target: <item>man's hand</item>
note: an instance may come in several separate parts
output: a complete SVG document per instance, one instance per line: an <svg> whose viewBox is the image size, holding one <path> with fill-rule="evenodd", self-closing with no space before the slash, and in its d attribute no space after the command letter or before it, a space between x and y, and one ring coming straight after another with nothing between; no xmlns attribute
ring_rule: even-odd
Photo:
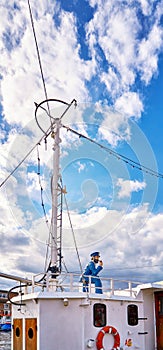
<svg viewBox="0 0 163 350"><path fill-rule="evenodd" d="M103 266L103 261L101 260L99 260L99 265L102 266Z"/></svg>

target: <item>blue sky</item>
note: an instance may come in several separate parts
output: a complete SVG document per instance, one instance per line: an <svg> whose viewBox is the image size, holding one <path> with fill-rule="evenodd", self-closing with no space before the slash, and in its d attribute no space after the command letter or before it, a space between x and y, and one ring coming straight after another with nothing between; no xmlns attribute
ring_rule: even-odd
<svg viewBox="0 0 163 350"><path fill-rule="evenodd" d="M41 0L38 5L32 0L30 1L48 97L63 100L69 103L75 98L78 104L76 110L73 106L62 120L62 124L76 130L81 137L62 127L61 132L61 170L63 182L67 189L67 199L83 268L93 250L100 250L104 261L103 275L143 281L162 280L163 255L162 251L163 243L163 178L151 175L138 169L130 160L149 168L163 175L162 143L163 77L163 0L131 0L45 1ZM0 157L1 184L43 135L34 118L35 109L34 102L40 103L45 97L31 24L27 0L6 1L2 0L1 8L0 41L1 59L0 87L1 148ZM49 232L42 209L40 190L40 182L43 188L43 199L47 216L50 221L51 207L51 197L49 180L52 170L52 141L49 137L46 151L44 141L29 155L18 169L0 189L0 202L1 208L0 231L2 246L0 254L2 272L8 272L22 276L43 271ZM64 259L70 271L79 271L78 263L66 212L64 205L63 226L63 251ZM39 122L45 131L49 126L49 120L42 110L38 116ZM53 117L60 116L65 106L61 106L51 103L50 108ZM38 164L38 151L40 160L40 179L37 174ZM123 160L119 154L129 158L129 162Z"/></svg>

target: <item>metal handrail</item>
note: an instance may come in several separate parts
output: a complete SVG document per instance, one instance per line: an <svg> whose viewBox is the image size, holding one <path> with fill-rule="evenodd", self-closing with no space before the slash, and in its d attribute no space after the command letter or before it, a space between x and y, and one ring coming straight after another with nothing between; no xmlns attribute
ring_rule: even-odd
<svg viewBox="0 0 163 350"><path fill-rule="evenodd" d="M56 290L65 291L69 291L71 292L78 291L82 292L83 283L79 280L81 276L77 273L67 273L56 276L56 279L52 278L50 273L46 274L46 280L45 287L46 285L46 290L51 290L51 284L55 284L56 288ZM102 287L103 293L110 293L110 295L116 295L121 292L126 293L127 296L131 296L132 297L135 293L135 288L136 286L141 284L140 282L136 281L123 280L115 278L101 277L100 278L103 286ZM84 276L89 278L88 287L88 292L93 294L95 285L93 283L92 285L91 276ZM33 283L33 291L35 288L35 281L37 277L38 279L38 275L34 276ZM94 276L93 276L94 279L100 277ZM118 284L118 287L116 287L116 284Z"/></svg>
<svg viewBox="0 0 163 350"><path fill-rule="evenodd" d="M83 284L84 283L80 282L81 276L77 273L62 273L59 275L56 274L56 279L53 273L53 277L50 272L46 273L42 273L35 275L30 279L20 277L6 274L0 273L0 277L2 277L26 283L26 285L24 288L24 294L32 293L36 291L41 287L42 291L47 290L45 291L50 291L54 290L62 292L64 291L75 292L83 292ZM115 278L101 277L100 278L102 282L102 288L103 294L108 294L111 296L117 295L122 293L127 296L133 297L135 294L135 287L141 284L141 282L124 280L119 279ZM88 293L95 293L94 288L95 290L95 286L91 280L91 276L84 276L89 278L88 289ZM94 279L99 277L93 276ZM116 284L118 285L116 288Z"/></svg>

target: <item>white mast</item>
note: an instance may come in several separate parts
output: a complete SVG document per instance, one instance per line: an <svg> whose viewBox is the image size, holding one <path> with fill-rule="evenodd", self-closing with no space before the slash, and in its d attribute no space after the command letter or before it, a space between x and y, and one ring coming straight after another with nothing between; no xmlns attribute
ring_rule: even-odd
<svg viewBox="0 0 163 350"><path fill-rule="evenodd" d="M51 270L52 278L56 278L59 273L59 261L61 263L61 217L61 213L62 209L61 204L62 200L61 197L64 190L59 186L60 174L60 145L61 141L60 136L61 120L66 113L74 102L76 108L77 103L74 98L70 104L64 101L56 99L48 99L44 101L43 100L40 104L36 104L35 117L37 123L39 127L46 137L51 133L52 138L54 139L53 150L53 171L51 184L52 202L51 230L51 258L49 270ZM43 106L44 102L45 103L49 104L49 102L58 102L66 105L66 109L62 113L60 117L54 119L49 113ZM37 117L37 111L39 107L46 111L47 114L50 118L51 122L51 126L45 132L40 124ZM61 265L60 268L61 271ZM60 233L59 231L60 228ZM53 122L52 121L53 118Z"/></svg>
<svg viewBox="0 0 163 350"><path fill-rule="evenodd" d="M54 132L52 132L52 137L54 137L53 154L53 165L52 186L52 206L51 237L51 269L52 273L56 273L58 272L57 259L58 255L57 244L58 234L57 236L58 226L58 219L57 221L58 213L58 191L60 191L58 184L59 180L60 172L59 164L60 156L60 144L61 140L59 136L60 134L60 127L61 127L60 123L60 119L56 119L55 128Z"/></svg>

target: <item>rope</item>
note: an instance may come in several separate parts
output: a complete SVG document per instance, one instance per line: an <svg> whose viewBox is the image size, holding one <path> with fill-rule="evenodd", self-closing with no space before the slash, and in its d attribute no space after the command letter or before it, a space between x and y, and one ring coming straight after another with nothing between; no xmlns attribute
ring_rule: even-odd
<svg viewBox="0 0 163 350"><path fill-rule="evenodd" d="M41 203L43 210L44 215L46 224L47 224L49 230L48 220L46 212L44 203L43 198L43 189L41 181L40 172L40 160L39 153L38 144L37 146L37 153L38 167L37 176L38 174L40 188L41 192Z"/></svg>
<svg viewBox="0 0 163 350"><path fill-rule="evenodd" d="M80 258L77 246L77 244L74 231L73 228L71 219L69 210L65 194L64 195L64 196L66 207L69 220L70 225L72 232L74 243L78 259L80 270L82 274L83 272L83 271Z"/></svg>
<svg viewBox="0 0 163 350"><path fill-rule="evenodd" d="M49 224L46 212L44 203L43 198L43 188L41 183L40 170L40 159L38 145L37 146L37 151L38 167L37 174L39 178L39 182L41 193L41 203L45 219L45 221L49 231L49 236L47 246L45 260L44 268L44 272L46 273L48 269L47 267L48 257L50 241L50 231Z"/></svg>

